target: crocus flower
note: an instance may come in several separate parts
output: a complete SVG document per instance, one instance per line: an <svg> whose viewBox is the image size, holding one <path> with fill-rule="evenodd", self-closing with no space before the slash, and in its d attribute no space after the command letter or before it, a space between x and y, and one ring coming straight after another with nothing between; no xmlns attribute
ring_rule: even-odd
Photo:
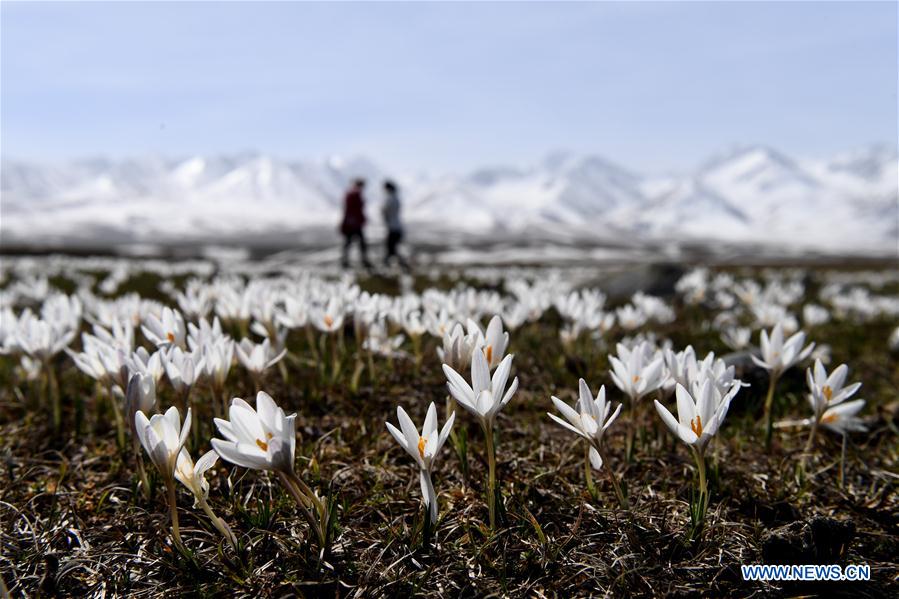
<svg viewBox="0 0 899 599"><path fill-rule="evenodd" d="M151 343L161 347L170 347L175 346L185 348L186 328L183 318L179 312L168 307L164 307L159 316L155 314L149 314L141 328L144 335Z"/></svg>
<svg viewBox="0 0 899 599"><path fill-rule="evenodd" d="M693 394L680 384L676 385L675 391L678 416L677 420L657 399L654 404L664 423L677 437L691 448L699 473L699 490L698 499L691 506L692 535L701 532L708 506L709 498L706 475L705 452L709 442L719 429L728 411L731 401L741 387L739 383L734 383L727 393L721 394L713 380L707 379L694 385L697 391Z"/></svg>
<svg viewBox="0 0 899 599"><path fill-rule="evenodd" d="M187 397L190 390L204 372L203 358L197 352L186 352L176 345L163 356L163 364L167 375L172 386L175 391Z"/></svg>
<svg viewBox="0 0 899 599"><path fill-rule="evenodd" d="M848 366L844 364L839 365L828 375L821 361L816 359L813 368L807 369L807 381L810 392L809 400L815 416L819 418L827 409L843 402L856 393L861 386L861 382L845 385L848 372Z"/></svg>
<svg viewBox="0 0 899 599"><path fill-rule="evenodd" d="M453 327L449 328L442 336L442 347L438 347L436 351L441 363L446 364L455 370L460 370L469 367L473 350L477 341L476 337L466 333L461 324L456 323Z"/></svg>
<svg viewBox="0 0 899 599"><path fill-rule="evenodd" d="M261 375L264 371L278 363L286 355L287 350L283 349L279 352L272 348L270 340L267 338L257 345L250 340L245 338L236 346L236 352L239 360L246 369L255 375Z"/></svg>
<svg viewBox="0 0 899 599"><path fill-rule="evenodd" d="M173 538L179 549L183 549L179 528L174 480L174 473L178 457L187 439L191 424L191 412L188 408L183 426L178 408L173 406L163 414L157 414L148 419L144 412L138 411L135 415L135 428L141 444L162 476L168 495L168 502L171 515Z"/></svg>
<svg viewBox="0 0 899 599"><path fill-rule="evenodd" d="M229 420L217 418L213 420L224 439L211 439L212 446L222 458L239 466L253 469L279 471L293 473L296 438L295 429L295 414L287 416L267 392L259 391L256 398L256 410L241 398L233 398L229 411Z"/></svg>
<svg viewBox="0 0 899 599"><path fill-rule="evenodd" d="M164 478L172 478L178 454L186 441L191 425L191 412L188 408L183 427L181 422L180 413L177 407L172 406L163 414L157 414L148 419L145 413L138 410L135 415L135 429L142 445L152 461Z"/></svg>
<svg viewBox="0 0 899 599"><path fill-rule="evenodd" d="M602 468L603 462L599 449L604 433L618 416L621 410L621 403L610 416L611 402L606 401L605 387L601 386L598 394L594 399L585 379L579 379L579 397L573 409L555 395L551 397L552 402L565 419L560 418L554 414L548 413L549 417L564 427L587 440L590 444L590 461L594 468L598 470Z"/></svg>
<svg viewBox="0 0 899 599"><path fill-rule="evenodd" d="M816 360L812 368L807 369L808 400L813 412L812 418L801 421L801 424L812 426L805 450L810 451L818 425L841 434L851 431L864 431L865 427L855 415L865 406L865 400L861 399L846 401L856 393L861 386L860 381L846 386L846 379L848 375L848 365L841 364L828 374L820 360Z"/></svg>
<svg viewBox="0 0 899 599"><path fill-rule="evenodd" d="M238 546L235 537L225 522L214 513L207 501L209 490L209 485L205 478L206 472L214 466L220 456L213 450L208 451L194 463L187 449L183 447L178 456L174 476L180 482L194 495L194 507L199 506L217 529L236 551Z"/></svg>
<svg viewBox="0 0 899 599"><path fill-rule="evenodd" d="M504 358L491 377L485 352L473 352L471 367L472 386L452 368L444 363L443 370L448 380L448 390L460 405L477 417L484 428L492 426L497 414L509 401L517 390L519 381L516 376L507 392L506 386L512 363L513 356L509 355Z"/></svg>
<svg viewBox="0 0 899 599"><path fill-rule="evenodd" d="M256 399L256 410L241 398L233 398L229 411L229 420L217 418L213 420L224 439L215 438L211 440L212 447L223 459L236 465L252 469L272 471L276 473L286 490L291 494L317 536L322 549L327 545L329 520L327 504L294 472L294 461L296 441L295 414L287 415L265 391L258 391Z"/></svg>
<svg viewBox="0 0 899 599"><path fill-rule="evenodd" d="M187 449L183 447L178 456L174 473L175 478L185 486L194 495L196 500L208 498L209 485L205 478L205 472L214 466L219 457L215 450L208 451L194 463Z"/></svg>
<svg viewBox="0 0 899 599"><path fill-rule="evenodd" d="M617 387L623 391L633 402L660 388L666 379L664 368L664 360L662 356L654 356L650 351L650 345L646 342L642 342L632 349L629 349L620 342L617 346L617 356L608 356L613 368L610 374Z"/></svg>
<svg viewBox="0 0 899 599"><path fill-rule="evenodd" d="M438 516L437 495L433 485L431 476L437 455L450 434L454 421L455 413L451 414L442 429L438 432L437 412L433 401L429 406L420 435L411 419L402 407L397 407L397 414L400 430L387 421L386 425L390 433L415 461L418 467L423 500L429 511L431 524L436 524Z"/></svg>
<svg viewBox="0 0 899 599"><path fill-rule="evenodd" d="M499 366L504 359L509 340L509 333L503 331L503 324L501 319L498 315L494 315L489 322L484 337L483 345L481 348L486 358L488 364L491 370Z"/></svg>
<svg viewBox="0 0 899 599"><path fill-rule="evenodd" d="M763 329L760 334L760 346L761 358L751 356L755 364L769 372L769 387L764 406L764 422L766 422L766 447L770 447L773 428L773 400L775 387L781 375L792 366L808 357L814 349L815 344L811 343L804 347L805 333L800 331L792 335L785 342L782 324L778 322L774 327L770 335Z"/></svg>
<svg viewBox="0 0 899 599"><path fill-rule="evenodd" d="M811 343L804 347L805 333L800 330L784 341L783 325L779 322L774 327L770 335L763 329L760 334L760 345L761 359L751 355L753 361L760 367L770 372L772 378L778 378L785 371L797 363L807 358L814 348L815 344Z"/></svg>
<svg viewBox="0 0 899 599"><path fill-rule="evenodd" d="M600 470L604 464L602 444L604 434L618 416L621 410L620 403L611 414L611 403L606 401L605 387L601 386L598 395L594 398L585 380L579 379L579 397L573 409L554 395L550 398L565 420L549 412L549 417L557 423L585 439L588 444L585 465L585 475L588 489L592 495L596 495L590 471L590 467ZM627 501L622 492L617 478L610 468L606 468L617 497L623 508L627 508Z"/></svg>
<svg viewBox="0 0 899 599"><path fill-rule="evenodd" d="M137 412L149 413L155 410L157 400L156 393L156 385L152 376L140 373L135 373L131 377L127 386L125 396L126 413L132 430L136 432L135 423L135 417Z"/></svg>
<svg viewBox="0 0 899 599"><path fill-rule="evenodd" d="M733 385L730 391L722 395L712 380L707 379L700 384L695 396L679 383L675 389L678 416L677 420L657 399L654 403L657 410L667 427L684 442L702 453L711 439L717 432L729 408L731 401L741 387L737 384Z"/></svg>
<svg viewBox="0 0 899 599"><path fill-rule="evenodd" d="M487 488L490 525L492 529L495 525L497 495L496 490L496 461L493 434L493 428L496 416L501 408L508 403L518 388L518 380L516 376L507 392L506 385L511 367L513 356L508 354L498 366L491 379L486 353L482 351L475 351L472 356L471 373L472 383L471 387L455 370L443 364L444 373L447 377L450 394L467 410L478 418L485 436L488 465L488 477Z"/></svg>

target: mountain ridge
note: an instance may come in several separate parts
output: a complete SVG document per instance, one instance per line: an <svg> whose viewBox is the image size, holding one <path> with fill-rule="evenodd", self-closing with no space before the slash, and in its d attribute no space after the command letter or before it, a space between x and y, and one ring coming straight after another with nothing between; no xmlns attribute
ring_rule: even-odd
<svg viewBox="0 0 899 599"><path fill-rule="evenodd" d="M795 159L765 145L730 147L682 176L655 177L636 173L599 155L559 152L531 166L490 166L460 175L427 176L407 173L394 176L403 189L405 221L435 230L489 236L494 231L546 230L555 235L611 232L638 235L651 240L667 239L778 244L842 251L882 252L896 249L899 172L896 149L887 145L872 145L822 160ZM373 182L368 192L370 222L379 223L380 182L391 173L365 156L331 157L315 160L287 160L254 152L228 155L193 156L177 159L155 156L117 160L90 158L59 165L3 158L0 168L0 201L4 212L0 229L5 243L26 239L37 241L108 235L161 244L192 237L227 236L240 232L288 231L337 225L343 191L350 180L361 175Z"/></svg>

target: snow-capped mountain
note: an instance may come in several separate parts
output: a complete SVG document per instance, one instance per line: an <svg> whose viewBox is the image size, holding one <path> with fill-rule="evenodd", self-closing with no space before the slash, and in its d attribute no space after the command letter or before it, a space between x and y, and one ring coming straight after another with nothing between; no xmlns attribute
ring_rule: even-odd
<svg viewBox="0 0 899 599"><path fill-rule="evenodd" d="M733 148L682 176L654 177L633 173L601 157L556 152L532 167L488 167L460 176L399 176L362 157L334 157L317 161L290 161L259 154L190 157L179 161L155 157L114 161L95 158L58 166L3 159L0 180L1 231L3 244L95 241L99 243L212 241L220 242L335 227L339 219L343 190L355 176L370 180L368 213L372 223L379 223L380 182L389 175L401 182L404 198L404 215L414 239L417 224L430 232L475 236L546 234L567 241L606 237L660 241L759 243L853 252L896 253L899 233L899 162L895 147L873 146L822 161L796 160L767 147L753 146Z"/></svg>

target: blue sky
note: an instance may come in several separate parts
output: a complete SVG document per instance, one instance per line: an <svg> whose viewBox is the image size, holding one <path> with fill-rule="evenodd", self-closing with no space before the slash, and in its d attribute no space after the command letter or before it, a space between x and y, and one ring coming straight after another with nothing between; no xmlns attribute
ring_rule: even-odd
<svg viewBox="0 0 899 599"><path fill-rule="evenodd" d="M292 159L359 153L396 168L457 171L487 164L529 163L557 149L597 153L637 170L655 173L685 169L733 143L765 143L793 155L822 156L872 142L895 142L897 134L897 3L788 3L426 4L94 3L33 4L2 2L1 108L3 156L45 160L101 155L109 157L258 151Z"/></svg>

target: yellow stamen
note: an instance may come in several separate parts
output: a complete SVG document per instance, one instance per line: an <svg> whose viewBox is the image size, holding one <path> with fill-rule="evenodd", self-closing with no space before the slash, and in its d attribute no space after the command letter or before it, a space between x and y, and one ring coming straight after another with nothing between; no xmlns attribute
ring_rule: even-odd
<svg viewBox="0 0 899 599"><path fill-rule="evenodd" d="M821 421L823 423L831 423L837 420L837 415L836 413L832 413L824 416Z"/></svg>
<svg viewBox="0 0 899 599"><path fill-rule="evenodd" d="M259 439L256 439L256 443L259 448L264 451L267 451L268 447L267 443Z"/></svg>
<svg viewBox="0 0 899 599"><path fill-rule="evenodd" d="M639 375L634 375L632 378L632 382L635 384L639 381L640 377Z"/></svg>
<svg viewBox="0 0 899 599"><path fill-rule="evenodd" d="M826 385L822 388L822 392L826 399L829 401L831 400L833 395L833 391L830 386Z"/></svg>
<svg viewBox="0 0 899 599"><path fill-rule="evenodd" d="M422 459L425 457L424 454L427 441L427 437L420 436L418 443L418 450L420 455Z"/></svg>
<svg viewBox="0 0 899 599"><path fill-rule="evenodd" d="M690 423L692 431L696 434L697 437L701 437L703 429L700 415L697 415L694 423L694 419L691 419Z"/></svg>
<svg viewBox="0 0 899 599"><path fill-rule="evenodd" d="M492 346L493 345L487 345L485 348L484 353L488 364L492 362L493 351Z"/></svg>
<svg viewBox="0 0 899 599"><path fill-rule="evenodd" d="M324 319L324 323L327 327L331 327L333 324L333 318L329 315L325 315L323 321Z"/></svg>
<svg viewBox="0 0 899 599"><path fill-rule="evenodd" d="M168 340L170 343L174 343L175 341L175 336L172 332L168 332L166 336Z"/></svg>

